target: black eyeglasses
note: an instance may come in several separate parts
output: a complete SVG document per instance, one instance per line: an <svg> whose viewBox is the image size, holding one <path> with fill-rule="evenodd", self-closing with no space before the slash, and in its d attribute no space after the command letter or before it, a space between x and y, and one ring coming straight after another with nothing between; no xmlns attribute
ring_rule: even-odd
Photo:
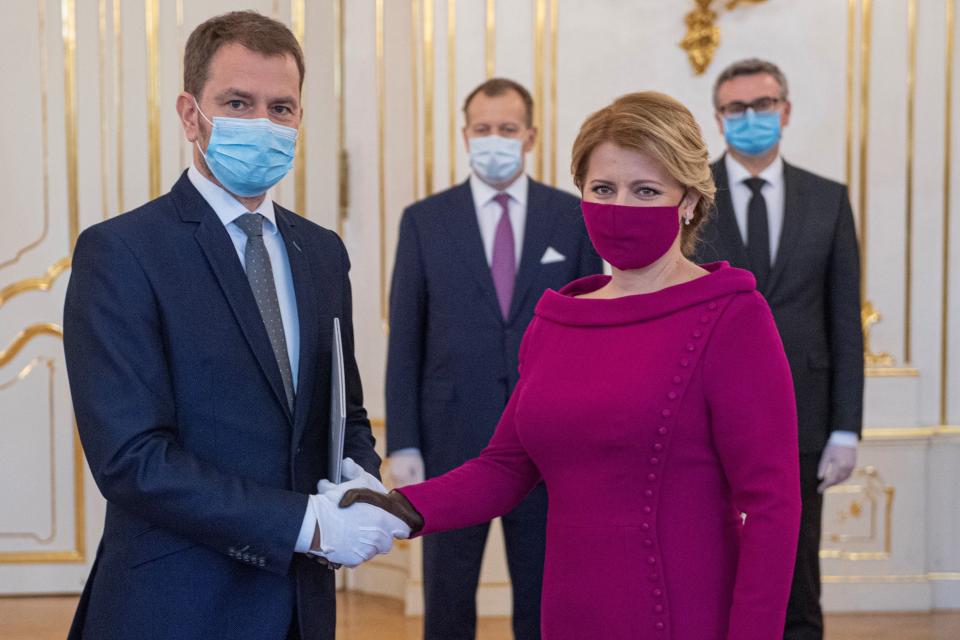
<svg viewBox="0 0 960 640"><path fill-rule="evenodd" d="M768 113L777 109L781 103L785 102L783 98L767 97L762 97L747 103L736 101L721 106L717 109L722 115L735 117L744 115L748 109L752 109L756 113Z"/></svg>

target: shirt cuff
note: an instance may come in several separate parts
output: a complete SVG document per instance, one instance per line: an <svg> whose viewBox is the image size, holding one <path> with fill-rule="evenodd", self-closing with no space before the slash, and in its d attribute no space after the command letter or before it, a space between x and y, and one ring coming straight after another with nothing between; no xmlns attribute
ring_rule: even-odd
<svg viewBox="0 0 960 640"><path fill-rule="evenodd" d="M836 445L854 448L858 446L859 439L856 433L851 431L838 430L831 432L827 445Z"/></svg>
<svg viewBox="0 0 960 640"><path fill-rule="evenodd" d="M294 551L298 553L308 553L311 549L314 534L318 525L318 519L314 510L311 495L311 499L308 503L297 540Z"/></svg>
<svg viewBox="0 0 960 640"><path fill-rule="evenodd" d="M388 458L395 455L401 455L413 454L420 455L420 449L416 447L407 447L405 448L397 449L388 454Z"/></svg>

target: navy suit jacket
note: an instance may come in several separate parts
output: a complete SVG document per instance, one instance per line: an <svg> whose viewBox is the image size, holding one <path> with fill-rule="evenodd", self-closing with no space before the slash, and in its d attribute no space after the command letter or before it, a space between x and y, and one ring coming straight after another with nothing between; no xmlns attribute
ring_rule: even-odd
<svg viewBox="0 0 960 640"><path fill-rule="evenodd" d="M418 447L423 454L428 478L445 472L478 455L487 444L518 378L518 347L540 297L546 288L558 289L574 279L602 271L602 264L587 236L577 197L530 180L524 238L511 309L506 321L502 316L489 266L486 259L469 181L410 206L402 216L390 300L390 327L386 382L387 441L389 452L408 447ZM541 260L549 246L566 257L563 261L541 264Z"/></svg>
<svg viewBox="0 0 960 640"><path fill-rule="evenodd" d="M822 451L832 431L839 430L861 433L864 378L863 339L860 317L860 263L854 220L846 188L842 185L784 162L785 215L776 259L763 294L771 307L792 372L797 402L800 452L817 453ZM723 158L711 165L717 190L715 215L706 222L696 257L701 263L727 259L732 266L750 269L749 259L733 209L725 163Z"/></svg>
<svg viewBox="0 0 960 640"><path fill-rule="evenodd" d="M305 638L333 638L335 620L333 572L293 552L310 494L326 472L333 317L340 317L343 331L349 416L345 452L371 473L378 474L379 461L367 417L355 360L348 256L338 236L276 205L276 219L290 259L301 331L298 391L292 414L287 405L279 370L250 287L226 228L184 174L169 193L135 210L87 229L77 241L64 312L64 341L68 373L80 436L93 476L107 501L104 534L71 631L71 638L244 639L285 639L296 602Z"/></svg>

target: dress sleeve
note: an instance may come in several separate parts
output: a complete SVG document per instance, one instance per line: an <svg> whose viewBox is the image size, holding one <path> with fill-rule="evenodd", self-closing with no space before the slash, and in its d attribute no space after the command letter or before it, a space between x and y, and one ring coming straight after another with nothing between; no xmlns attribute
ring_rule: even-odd
<svg viewBox="0 0 960 640"><path fill-rule="evenodd" d="M704 384L711 417L711 432L731 490L733 507L746 515L741 535L738 563L727 636L728 640L751 639L772 640L781 638L793 573L800 518L799 458L795 397L790 370L772 315L764 299L756 292L733 299L717 326L704 360Z"/></svg>
<svg viewBox="0 0 960 640"><path fill-rule="evenodd" d="M517 434L516 414L517 406L523 394L524 382L523 374L525 357L537 319L528 328L520 349L520 379L512 394L489 443L479 456L442 475L424 482L398 489L424 518L424 525L418 535L467 527L486 522L512 511L541 480L541 474L523 446Z"/></svg>

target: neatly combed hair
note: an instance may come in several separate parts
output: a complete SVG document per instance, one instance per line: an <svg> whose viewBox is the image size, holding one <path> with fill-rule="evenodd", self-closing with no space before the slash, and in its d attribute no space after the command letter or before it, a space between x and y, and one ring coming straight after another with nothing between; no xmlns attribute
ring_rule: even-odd
<svg viewBox="0 0 960 640"><path fill-rule="evenodd" d="M199 99L208 77L209 63L221 46L236 42L253 51L268 56L291 54L298 66L301 90L305 72L303 52L294 34L284 24L253 11L235 11L211 18L196 27L187 40L184 55L184 89Z"/></svg>
<svg viewBox="0 0 960 640"><path fill-rule="evenodd" d="M725 68L716 79L713 89L713 101L715 109L719 107L717 96L719 88L722 84L737 77L761 74L769 74L777 81L781 88L780 99L788 100L788 85L786 77L778 66L771 62L756 58L750 58L735 62Z"/></svg>
<svg viewBox="0 0 960 640"><path fill-rule="evenodd" d="M693 191L700 197L689 225L681 225L681 245L685 255L692 255L697 243L700 229L712 210L716 191L709 164L708 151L699 126L690 111L678 101L662 93L649 91L627 94L620 97L607 107L590 115L583 124L573 145L571 171L576 186L583 191L591 154L599 145L609 142L619 147L649 155L661 163L670 175L688 191Z"/></svg>
<svg viewBox="0 0 960 640"><path fill-rule="evenodd" d="M533 126L533 100L529 91L522 85L515 81L505 78L491 78L474 89L466 98L463 105L463 113L467 121L467 110L471 101L477 94L482 93L489 97L496 97L512 91L517 93L523 101L526 113L525 124L528 128Z"/></svg>

